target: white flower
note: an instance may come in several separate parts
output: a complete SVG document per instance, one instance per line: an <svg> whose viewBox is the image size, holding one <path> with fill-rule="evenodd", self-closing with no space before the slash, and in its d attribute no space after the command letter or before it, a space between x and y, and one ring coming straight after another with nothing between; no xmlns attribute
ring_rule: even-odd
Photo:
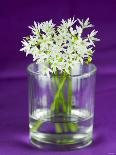
<svg viewBox="0 0 116 155"><path fill-rule="evenodd" d="M34 26L29 26L29 28L33 31L31 32L35 35L39 35L40 34L40 30L41 28L39 23L36 23L34 20Z"/></svg>
<svg viewBox="0 0 116 155"><path fill-rule="evenodd" d="M41 30L47 34L49 35L50 34L54 34L54 28L55 24L52 23L52 20L48 21L41 23Z"/></svg>
<svg viewBox="0 0 116 155"><path fill-rule="evenodd" d="M94 42L96 41L100 41L100 39L93 37L99 32L94 30L89 34L88 33L88 38L90 42L93 46L95 46Z"/></svg>
<svg viewBox="0 0 116 155"><path fill-rule="evenodd" d="M31 44L33 46L37 44L38 40L36 37L30 36L30 40L28 41L30 45Z"/></svg>
<svg viewBox="0 0 116 155"><path fill-rule="evenodd" d="M84 22L83 18L82 20L78 19L79 24L80 24L83 29L86 28L93 27L92 23L91 25L88 17L85 22Z"/></svg>
<svg viewBox="0 0 116 155"><path fill-rule="evenodd" d="M22 40L24 41L20 41L22 42L22 46L24 46L19 50L22 51L26 52L26 57L29 53L30 55L31 44L29 43L25 40Z"/></svg>
<svg viewBox="0 0 116 155"><path fill-rule="evenodd" d="M20 51L22 51L26 52L26 55L31 54L32 54L33 58L33 61L37 61L35 62L41 64L40 71L42 75L50 76L50 72L55 74L58 69L61 73L64 72L70 74L76 62L77 63L83 63L86 61L90 62L92 59L92 55L94 51L93 47L95 46L95 41L100 41L95 36L98 32L94 30L89 34L85 36L84 36L83 32L85 28L93 27L88 18L84 21L84 20L77 19L77 20L71 18L67 20L62 19L60 26L56 27L55 28L55 24L53 24L52 20L40 23L38 23L34 22L34 25L30 27L29 25L30 30L31 29L32 33L33 34L28 37L24 38L22 42L22 46L23 46ZM76 25L75 29L73 26L77 21L78 20L78 21L80 25Z"/></svg>
<svg viewBox="0 0 116 155"><path fill-rule="evenodd" d="M70 31L72 35L76 35L77 31L72 28L74 27L70 27Z"/></svg>
<svg viewBox="0 0 116 155"><path fill-rule="evenodd" d="M76 25L76 30L79 38L80 37L81 37L83 30L81 27Z"/></svg>
<svg viewBox="0 0 116 155"><path fill-rule="evenodd" d="M62 22L61 27L68 28L74 25L74 24L77 20L74 19L74 16L72 20L71 18L66 21L67 20L62 19L61 24Z"/></svg>

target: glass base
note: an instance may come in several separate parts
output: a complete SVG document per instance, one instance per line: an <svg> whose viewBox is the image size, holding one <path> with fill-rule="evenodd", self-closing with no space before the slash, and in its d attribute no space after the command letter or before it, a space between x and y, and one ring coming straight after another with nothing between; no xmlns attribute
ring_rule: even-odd
<svg viewBox="0 0 116 155"><path fill-rule="evenodd" d="M41 114L41 117L45 119L44 120L40 119L34 119L34 117L30 116L30 135L31 143L32 143L41 149L61 150L71 150L75 149L82 148L91 144L92 140L93 121L93 117L91 115L90 116L88 112L89 111L77 109L79 110L73 110L72 108L72 114L70 115L64 115L61 113L58 115L54 115L54 117L51 117L51 115L43 115L43 111L39 111L35 112L39 115Z"/></svg>
<svg viewBox="0 0 116 155"><path fill-rule="evenodd" d="M71 150L80 149L88 146L92 143L92 139L88 139L76 142L77 143L69 144L63 144L51 143L47 143L39 141L33 137L31 137L30 140L31 144L32 144L40 149L49 150L64 151Z"/></svg>

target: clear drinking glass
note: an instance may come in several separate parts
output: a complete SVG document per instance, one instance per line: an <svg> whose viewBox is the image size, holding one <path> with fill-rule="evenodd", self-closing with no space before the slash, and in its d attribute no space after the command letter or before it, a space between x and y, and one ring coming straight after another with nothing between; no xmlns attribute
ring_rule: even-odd
<svg viewBox="0 0 116 155"><path fill-rule="evenodd" d="M57 74L49 76L51 77L43 76L39 73L40 65L33 63L28 66L29 88L29 118L30 138L31 142L39 148L57 150L69 150L77 148L81 148L89 145L92 141L93 124L94 108L95 79L96 67L92 64L77 64L71 72L71 75L69 76Z"/></svg>

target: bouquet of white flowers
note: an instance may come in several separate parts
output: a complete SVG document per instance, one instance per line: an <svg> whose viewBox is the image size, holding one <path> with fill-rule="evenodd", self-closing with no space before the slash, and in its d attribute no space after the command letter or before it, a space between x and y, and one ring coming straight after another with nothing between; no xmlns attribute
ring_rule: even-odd
<svg viewBox="0 0 116 155"><path fill-rule="evenodd" d="M58 27L54 24L53 24L52 20L40 23L38 23L34 22L34 26L29 26L30 30L31 28L32 34L23 38L21 51L27 52L26 53L26 55L31 54L33 57L33 61L36 61L36 63L42 66L39 71L39 75L46 76L49 78L53 76L57 86L57 90L54 96L54 98L50 106L50 110L52 114L59 114L61 111L65 114L71 114L72 93L71 72L75 65L79 63L80 64L87 63L91 62L94 51L95 44L93 43L100 40L95 37L97 33L97 31L93 30L89 34L83 33L85 29L93 27L88 18L84 21L79 19L75 20L75 18L66 20L62 19L61 23ZM64 123L64 130L66 131L70 130L68 131L76 132L78 128L76 123L71 122L69 123ZM67 90L68 101L65 101L65 97L64 97L62 92L64 84L67 79L68 83ZM41 122L35 122L35 123L31 129L32 132L36 130L43 123ZM63 129L62 128L59 123L56 123L56 131L57 133L61 133ZM78 22L78 25L75 23ZM56 76L59 75L61 76Z"/></svg>
<svg viewBox="0 0 116 155"><path fill-rule="evenodd" d="M99 39L95 38L96 33L98 32L94 30L89 34L83 37L83 32L85 28L93 27L93 26L90 22L88 17L84 23L83 19L82 21L79 19L75 20L74 18L72 19L64 20L62 19L60 26L55 27L55 24L53 24L52 20L40 23L38 23L34 22L34 26L29 27L32 31L32 35L30 35L24 38L22 42L23 48L20 50L26 52L26 55L31 54L33 55L33 61L42 65L41 74L45 75L50 76L50 73L56 74L56 73L58 69L61 73L65 73L70 74L71 70L77 62L81 63L85 62L89 63L92 59L92 53L93 55L95 45L94 44L95 41L99 41ZM74 30L73 26L78 20L80 26L76 25Z"/></svg>

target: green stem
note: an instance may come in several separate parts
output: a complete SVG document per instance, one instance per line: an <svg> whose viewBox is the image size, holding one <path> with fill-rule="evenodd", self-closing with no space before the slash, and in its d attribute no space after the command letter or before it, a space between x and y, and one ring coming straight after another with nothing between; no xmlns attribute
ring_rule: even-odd
<svg viewBox="0 0 116 155"><path fill-rule="evenodd" d="M62 76L60 81L58 87L58 89L55 95L54 100L51 104L50 108L51 112L55 112L56 109L57 113L59 111L58 100L58 99L60 95L59 95L63 87L66 77L64 76L62 80Z"/></svg>
<svg viewBox="0 0 116 155"><path fill-rule="evenodd" d="M57 90L57 92L59 97L54 101L56 102L53 102L54 106L54 109L57 109L57 112L59 112L60 108L59 109L60 104L58 103L61 103L62 105L62 107L63 113L67 114L71 114L71 110L72 104L71 106L72 100L72 82L71 77L66 78L68 79L68 100L67 105L64 98L64 97L62 93L62 89L61 88L59 94ZM68 132L70 130L72 132L76 132L77 130L77 124L73 122L69 122L71 123L63 123L64 128L64 132ZM60 123L56 123L55 125L57 134L58 133L61 133L62 132L62 128ZM59 76L55 76L55 78L54 78L58 87L59 89L59 87L62 88L63 86L61 83L62 79L60 82L59 79L57 77ZM66 79L64 79L63 84L65 80ZM59 102L57 101L59 100Z"/></svg>
<svg viewBox="0 0 116 155"><path fill-rule="evenodd" d="M63 93L61 92L63 91L60 91L59 96L60 103L62 104L62 109L64 113L67 111L66 106L66 104ZM57 76L55 76L55 80L58 87L59 87L60 82L58 78L58 74L57 72L56 74ZM58 102L56 103L58 104ZM56 105L58 106L60 105ZM65 78L66 78L66 77L65 76ZM61 80L62 80L62 79L61 78Z"/></svg>
<svg viewBox="0 0 116 155"><path fill-rule="evenodd" d="M72 100L72 84L71 77L67 77L68 81L68 100L67 104L66 104L62 91L64 84L64 83L66 79L66 75L63 75L60 79L60 81L58 78L57 73L54 77L54 79L58 87L58 89L54 97L53 103L52 101L50 108L51 112L51 113L55 113L55 112L59 113L60 111L60 104L58 103L61 103L63 112L65 114L71 114L71 110L72 104L71 106ZM77 129L77 124L73 122L68 122L70 123L63 123L64 128L64 132L69 132L67 131L76 132L78 128ZM33 125L31 129L31 132L33 132L37 130L37 128L39 128L43 122L44 121L37 120L39 121L36 121ZM58 133L62 133L63 131L61 123L55 123L56 131Z"/></svg>
<svg viewBox="0 0 116 155"><path fill-rule="evenodd" d="M71 113L71 108L72 104L71 106L72 100L72 84L71 77L68 77L68 106L67 111L70 115Z"/></svg>
<svg viewBox="0 0 116 155"><path fill-rule="evenodd" d="M54 98L54 100L52 104L51 105L50 109L52 112L57 111L57 113L61 112L58 110L60 110L59 105L60 107L59 101L62 105L65 105L64 97L62 93L62 89L65 81L66 76L64 79L64 76L62 80L62 76L59 82L58 76L58 72L57 71L55 77L54 75L54 80L56 83L58 87L58 90ZM61 123L55 123L56 132L58 133L62 133L63 132L62 128ZM66 109L65 106L63 106L64 113L65 111L66 113Z"/></svg>
<svg viewBox="0 0 116 155"><path fill-rule="evenodd" d="M36 132L37 130L41 125L42 123L43 125L43 121L39 120L38 120L35 122L34 123L30 129L31 132Z"/></svg>
<svg viewBox="0 0 116 155"><path fill-rule="evenodd" d="M68 77L68 101L67 112L70 116L71 115L72 103L72 81L71 77ZM68 123L67 124L67 125L70 131L72 132L76 132L78 128L76 123L72 122Z"/></svg>

